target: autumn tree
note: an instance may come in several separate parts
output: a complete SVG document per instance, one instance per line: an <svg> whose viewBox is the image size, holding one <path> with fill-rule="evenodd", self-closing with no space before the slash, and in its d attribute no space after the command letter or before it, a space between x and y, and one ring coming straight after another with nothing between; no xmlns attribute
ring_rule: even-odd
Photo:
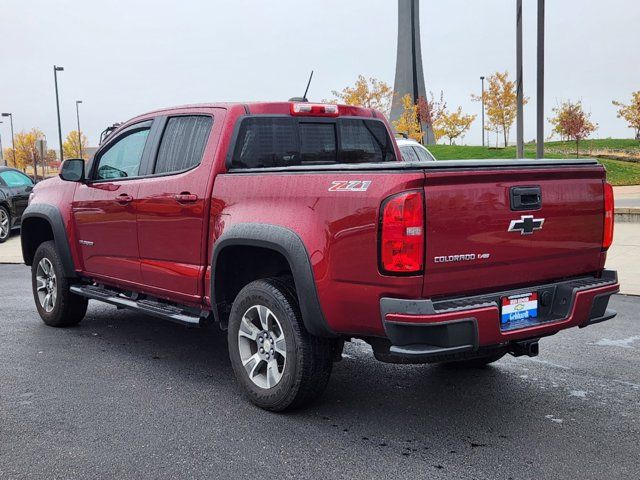
<svg viewBox="0 0 640 480"><path fill-rule="evenodd" d="M79 134L78 130L73 130L67 135L66 139L63 143L63 152L65 158L88 158L85 150L88 145L88 141L87 137L83 134ZM81 144L79 141L80 138ZM81 151L81 147L82 149L82 154Z"/></svg>
<svg viewBox="0 0 640 480"><path fill-rule="evenodd" d="M406 94L402 99L403 108L403 112L397 121L393 121L393 126L398 133L404 134L413 139L421 143L423 136L423 134L418 116L418 106L414 103L410 94Z"/></svg>
<svg viewBox="0 0 640 480"><path fill-rule="evenodd" d="M612 101L613 105L618 106L617 117L625 120L630 128L634 129L635 133L635 139L640 141L640 91L632 92L632 97L631 102L627 105L617 101Z"/></svg>
<svg viewBox="0 0 640 480"><path fill-rule="evenodd" d="M430 91L429 98L420 96L417 103L417 108L418 118L421 124L425 124L431 127L434 133L436 144L439 139L439 137L436 132L436 126L445 111L447 107L442 90L438 100L434 99L434 93Z"/></svg>
<svg viewBox="0 0 640 480"><path fill-rule="evenodd" d="M366 79L363 75L359 75L357 80L353 86L346 87L341 91L332 91L332 94L338 99L337 101L344 104L364 107L379 110L388 116L390 110L393 91L391 87L383 81L372 78Z"/></svg>
<svg viewBox="0 0 640 480"><path fill-rule="evenodd" d="M5 149L4 156L13 167L24 171L27 165L32 165L34 158L39 161L39 154L37 150L36 141L44 136L43 132L36 128L34 128L28 132L21 131L14 136L15 156L15 163L14 160L14 153L12 148Z"/></svg>
<svg viewBox="0 0 640 480"><path fill-rule="evenodd" d="M508 71L503 72L497 72L487 78L488 83L484 93L484 101L486 110L487 124L486 129L490 131L501 130L503 133L504 145L508 146L509 135L510 129L515 121L517 116L517 105L516 82L509 80ZM472 95L472 99L481 102L483 99L482 95ZM523 98L523 105L528 103L528 98Z"/></svg>
<svg viewBox="0 0 640 480"><path fill-rule="evenodd" d="M444 111L437 121L434 127L434 134L437 130L437 134L442 137L443 136L449 138L449 144L451 145L455 139L459 137L469 130L472 123L475 119L477 115L465 115L462 111L462 107L459 106L456 110L452 112Z"/></svg>
<svg viewBox="0 0 640 480"><path fill-rule="evenodd" d="M597 129L597 124L592 123L590 119L590 114L584 112L582 105L580 101L574 103L569 100L553 109L555 116L549 119L553 127L553 132L558 134L563 138L574 140L576 143L576 156L579 156L579 142L587 137Z"/></svg>

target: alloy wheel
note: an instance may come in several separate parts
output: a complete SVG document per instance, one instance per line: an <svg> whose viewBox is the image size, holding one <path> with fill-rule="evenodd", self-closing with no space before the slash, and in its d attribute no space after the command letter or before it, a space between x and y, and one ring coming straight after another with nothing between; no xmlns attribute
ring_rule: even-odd
<svg viewBox="0 0 640 480"><path fill-rule="evenodd" d="M55 272L51 261L46 257L41 259L37 266L36 275L36 287L38 299L41 306L48 314L54 309L57 298L57 285Z"/></svg>
<svg viewBox="0 0 640 480"><path fill-rule="evenodd" d="M10 232L9 219L8 215L4 209L0 209L0 239L4 239L8 237Z"/></svg>
<svg viewBox="0 0 640 480"><path fill-rule="evenodd" d="M279 383L283 376L286 365L286 343L284 331L278 319L270 309L262 305L254 305L245 312L240 323L238 334L238 344L241 361L251 381L260 388L267 389L272 388Z"/></svg>

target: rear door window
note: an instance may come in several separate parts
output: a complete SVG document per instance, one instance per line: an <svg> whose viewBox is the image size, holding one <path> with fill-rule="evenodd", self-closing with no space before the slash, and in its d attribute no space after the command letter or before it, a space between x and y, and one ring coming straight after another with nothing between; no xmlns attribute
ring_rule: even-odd
<svg viewBox="0 0 640 480"><path fill-rule="evenodd" d="M239 128L231 161L231 168L259 168L350 163L359 163L393 161L396 159L392 141L387 131L385 124L378 120L344 118L327 120L299 119L288 117L257 116L244 118Z"/></svg>
<svg viewBox="0 0 640 480"><path fill-rule="evenodd" d="M423 148L419 147L415 146L417 147L413 147L420 161L435 161L435 158L428 151Z"/></svg>
<svg viewBox="0 0 640 480"><path fill-rule="evenodd" d="M210 116L182 116L168 118L158 152L154 172L156 174L163 174L188 170L196 166L201 162L204 150L213 121Z"/></svg>
<svg viewBox="0 0 640 480"><path fill-rule="evenodd" d="M419 160L413 148L409 145L404 145L406 146L401 146L400 149L402 156L403 160L407 162L415 162L419 161Z"/></svg>

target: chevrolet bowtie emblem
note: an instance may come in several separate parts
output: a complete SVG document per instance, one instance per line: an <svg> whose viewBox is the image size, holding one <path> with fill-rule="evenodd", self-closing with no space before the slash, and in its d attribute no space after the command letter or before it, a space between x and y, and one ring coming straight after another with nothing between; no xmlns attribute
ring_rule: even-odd
<svg viewBox="0 0 640 480"><path fill-rule="evenodd" d="M530 215L522 215L520 219L511 221L508 230L509 232L513 232L517 231L521 233L521 235L527 235L531 234L536 230L541 230L545 219L543 218L537 219Z"/></svg>

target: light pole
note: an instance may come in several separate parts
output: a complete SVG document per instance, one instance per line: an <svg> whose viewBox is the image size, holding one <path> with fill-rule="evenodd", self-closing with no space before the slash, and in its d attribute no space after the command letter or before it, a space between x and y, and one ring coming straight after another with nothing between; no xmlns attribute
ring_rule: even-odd
<svg viewBox="0 0 640 480"><path fill-rule="evenodd" d="M480 77L482 85L481 91L482 113L482 145L484 148L485 144L485 138L484 134L485 130L485 103L484 86L484 82L485 78L486 77L482 76Z"/></svg>
<svg viewBox="0 0 640 480"><path fill-rule="evenodd" d="M15 145L14 144L14 133L13 124L12 113L1 113L2 117L9 117L10 119L11 130L12 142L12 150L13 162L13 166L16 167Z"/></svg>
<svg viewBox="0 0 640 480"><path fill-rule="evenodd" d="M82 143L80 126L79 111L79 106L82 102L82 100L76 100L75 105L76 103L77 123L78 136L79 150L79 154L80 158L83 158L82 151Z"/></svg>
<svg viewBox="0 0 640 480"><path fill-rule="evenodd" d="M545 25L545 0L538 0L538 11L537 26L538 30L537 35L538 39L537 44L537 128L536 153L537 158L544 158L544 47Z"/></svg>
<svg viewBox="0 0 640 480"><path fill-rule="evenodd" d="M60 114L59 99L57 77L57 71L64 71L64 68L59 66L53 65L54 77L55 89L57 112L58 131L59 137L60 159L61 163L64 159L63 154L63 147L61 125Z"/></svg>
<svg viewBox="0 0 640 480"><path fill-rule="evenodd" d="M0 136L0 166L4 166L5 162L4 161L2 144L1 133ZM0 124L4 123L2 122L4 121L0 121Z"/></svg>
<svg viewBox="0 0 640 480"><path fill-rule="evenodd" d="M517 73L517 124L516 128L517 140L517 158L524 158L523 129L523 43L522 20L522 0L517 0L517 20L516 45L517 63L516 67Z"/></svg>

